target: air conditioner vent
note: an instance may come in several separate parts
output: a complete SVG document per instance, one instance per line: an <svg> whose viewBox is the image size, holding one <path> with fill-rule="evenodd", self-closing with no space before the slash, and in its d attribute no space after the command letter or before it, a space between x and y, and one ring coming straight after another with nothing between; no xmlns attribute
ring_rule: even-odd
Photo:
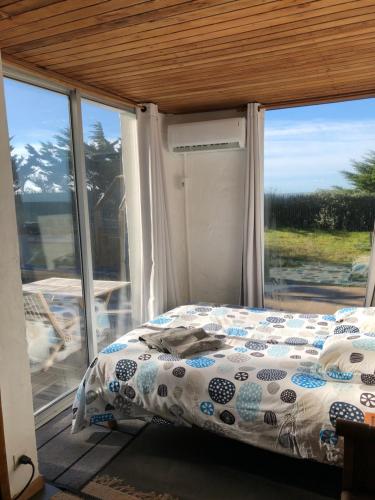
<svg viewBox="0 0 375 500"><path fill-rule="evenodd" d="M200 145L200 144L188 146L176 146L173 148L173 152L184 153L184 152L205 151L219 150L230 149L236 149L240 148L240 144L237 140L236 142L221 143L207 144Z"/></svg>

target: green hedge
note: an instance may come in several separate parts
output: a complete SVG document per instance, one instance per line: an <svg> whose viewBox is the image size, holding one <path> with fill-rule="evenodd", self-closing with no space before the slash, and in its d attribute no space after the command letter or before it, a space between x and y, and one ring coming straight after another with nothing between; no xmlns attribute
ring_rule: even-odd
<svg viewBox="0 0 375 500"><path fill-rule="evenodd" d="M293 227L301 229L316 229L362 231L370 231L374 228L375 214L375 195L365 195L343 192L330 191L305 194L292 194L288 195L270 194L265 194L265 220L267 228L274 228Z"/></svg>

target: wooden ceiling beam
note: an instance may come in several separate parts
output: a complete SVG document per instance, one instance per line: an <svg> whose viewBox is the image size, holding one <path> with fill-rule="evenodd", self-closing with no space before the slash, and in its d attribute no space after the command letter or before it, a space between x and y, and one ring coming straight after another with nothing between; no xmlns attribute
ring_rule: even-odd
<svg viewBox="0 0 375 500"><path fill-rule="evenodd" d="M286 48L282 43L279 47L272 46L272 48L266 47L263 49L257 48L248 53L242 58L235 57L238 52L233 53L232 48L212 53L213 58L216 54L225 55L233 55L230 64L227 64L219 71L222 75L230 65L235 64L251 65L255 66L257 64L263 66L271 62L276 58L283 58L284 55L288 60L293 59L293 64L299 64L300 60L304 62L311 60L317 60L318 57L327 57L326 62L338 60L345 60L346 57L354 57L358 55L365 54L369 51L374 52L371 44L375 42L375 30L372 35L368 36L364 39L358 39L352 38L343 42L334 40L326 44L324 48L318 50L315 43L309 43L306 39L306 45L295 47L287 44ZM144 79L147 81L152 82L154 78L165 78L164 64L156 61L153 74L149 74L139 73L137 65L130 64L121 68L126 76L126 82L138 81ZM110 75L114 68L106 68L104 73L97 70L83 70L79 72L80 77L88 80L92 79L96 80L102 78L107 81L114 77ZM208 55L196 65L198 69L203 68L207 70L210 68L217 71L217 65L211 61L210 55ZM168 73L170 77L182 75L190 72L190 68L181 67L169 68ZM310 50L314 53L310 56L305 53ZM74 75L74 71L66 71L67 75L71 74ZM339 51L338 55L334 54L335 48ZM185 58L181 58L181 62L185 62ZM190 57L186 60L190 61Z"/></svg>
<svg viewBox="0 0 375 500"><path fill-rule="evenodd" d="M351 96L373 96L375 73L373 56L375 45L375 3L371 0L100 0L20 0L16 2L0 0L0 45L7 61L46 78L102 96L122 104L135 105L139 102L154 101L165 112L187 112L236 106L252 101L273 105L308 102Z"/></svg>
<svg viewBox="0 0 375 500"><path fill-rule="evenodd" d="M55 49L53 52L49 51L37 53L38 60L55 64L66 62L66 55L72 55L79 57L88 58L102 54L105 56L103 60L119 57L119 54L129 55L129 53L135 53L136 49L141 52L148 51L156 45L156 42L167 44L163 47L172 50L175 46L177 51L180 44L187 44L191 34L190 30L181 37L181 24L173 24L165 28L160 28L149 30L142 29L143 25L140 26L136 33L125 34L120 37L114 36L107 40L96 42L93 37L89 37L90 43L83 45L84 53L78 51L78 47L71 46L65 49L58 44L50 47ZM195 17L197 21L196 25L202 28L200 35L204 35L204 30L207 36L200 39L200 43L205 39L214 41L216 37L220 36L223 26L227 26L227 23L220 22L219 30L215 28L213 21L212 24L212 31L207 31L207 26L210 20L206 17L202 18L199 14L199 12L193 11L191 16L192 20ZM235 29L232 27L231 33L237 34L244 30L248 33L253 29L250 22L246 25L241 25L237 24ZM33 50L22 53L27 57L31 59L36 56ZM237 5L238 7L243 0L239 0ZM230 35L230 27L227 31ZM219 11L218 5L215 10Z"/></svg>
<svg viewBox="0 0 375 500"><path fill-rule="evenodd" d="M13 56L1 53L2 64L6 67L13 68L20 71L57 84L65 87L70 90L78 89L84 94L92 97L92 99L102 100L115 107L134 109L138 106L137 102L131 99L118 95L114 92L111 92L99 87L90 85L64 76L58 73L52 71L41 69L24 61L19 60Z"/></svg>
<svg viewBox="0 0 375 500"><path fill-rule="evenodd" d="M142 40L146 38L154 38L160 35L174 33L176 37L189 35L185 31L193 29L199 30L194 34L212 33L223 27L237 27L245 25L255 30L257 26L256 21L253 16L271 13L274 19L287 9L290 15L299 14L302 6L311 4L311 0L261 0L255 0L251 2L247 0L231 0L227 9L221 5L224 0L212 0L214 4L211 8L199 8L201 2L210 0L194 0L184 9L180 8L181 12L178 16L168 16L153 19L137 24L105 31L97 30L92 34L88 33L83 29L61 35L63 39L58 39L54 36L46 38L42 37L34 43L30 42L8 47L9 53L14 51L30 53L34 49L38 53L50 50L44 46L54 46L54 50L61 50L75 46L77 48L82 47L82 37L87 50L87 45L96 42L106 43L107 40L112 44L114 39L119 38L125 42L133 40ZM340 0L315 0L315 2L326 2L337 4ZM353 0L341 0L342 4L353 3ZM356 0L360 2L369 0Z"/></svg>
<svg viewBox="0 0 375 500"><path fill-rule="evenodd" d="M324 41L324 47L336 44L345 44L362 40L369 40L375 33L375 18L371 28L363 28L362 23L356 24L361 29L353 29L350 25L345 33L332 29L324 30L324 35L320 34L317 35L313 32L287 36L283 33L277 33L268 37L225 37L213 40L208 43L200 43L194 42L170 48L166 47L161 49L155 48L151 45L140 49L129 49L123 52L123 57L117 62L107 58L106 55L98 55L97 59L79 59L70 61L65 58L63 63L51 62L48 66L58 71L74 71L78 69L82 73L87 70L98 69L98 64L103 71L120 63L122 67L128 67L148 65L152 63L156 65L168 64L169 60L178 61L188 60L202 56L206 57L216 52L224 54L225 52L241 54L246 53L250 56L259 53L275 53L282 48L292 50L301 47L308 48Z"/></svg>
<svg viewBox="0 0 375 500"><path fill-rule="evenodd" d="M179 61L168 64L163 64L159 66L157 64L153 65L136 66L132 69L126 65L116 65L104 68L100 71L94 73L94 79L98 73L102 75L104 71L109 71L109 75L104 74L99 80L104 81L108 80L114 72L119 72L123 71L127 78L137 75L147 75L151 76L159 72L164 73L168 71L172 73L186 70L193 71L199 69L203 65L218 65L220 66L235 59L246 61L246 58L253 56L252 50L244 50L240 53L235 54L231 53L227 54L221 53L211 57L209 56L205 57L193 58L187 61ZM90 75L86 75L83 70L82 75L85 78L90 79Z"/></svg>
<svg viewBox="0 0 375 500"><path fill-rule="evenodd" d="M262 100L263 106L269 109L273 108L278 109L288 107L300 106L343 101L354 99L375 98L375 91L372 78L371 82L369 82L358 85L358 91L353 92L348 88L337 94L332 93L328 93L326 89L320 88L312 89L317 93L313 93L307 96L299 97L295 93L290 94L286 93L286 97L285 101L278 101L272 95L268 100L266 94ZM196 107L194 111L204 111L221 109L240 108L244 108L246 104L243 100L243 94L238 94L229 96L219 96L215 95L211 98L206 97L202 100L195 101ZM164 100L159 102L159 110L166 113L188 113L193 112L191 105L191 99L177 101L173 100ZM259 102L256 95L249 93L249 98L248 102Z"/></svg>
<svg viewBox="0 0 375 500"><path fill-rule="evenodd" d="M243 60L236 58L219 68L215 64L207 62L200 65L192 71L188 68L177 69L163 72L159 70L152 74L134 74L129 70L127 78L119 79L111 73L101 75L86 76L84 81L96 81L105 84L124 82L126 86L140 85L144 84L144 87L174 83L179 86L187 85L194 86L202 84L202 78L206 75L217 83L218 78L230 77L240 70L242 75L249 77L259 76L261 79L263 74L268 74L277 71L277 74L283 74L293 68L305 68L308 74L313 73L317 64L322 68L329 67L337 62L341 64L351 63L359 57L369 55L373 57L373 51L371 47L361 45L358 49L355 44L353 47L347 48L337 55L333 55L328 52L317 50L307 56L302 50L291 55L286 51L268 55L262 54ZM196 81L195 71L199 71L200 81Z"/></svg>
<svg viewBox="0 0 375 500"><path fill-rule="evenodd" d="M13 28L14 29L30 23L40 22L44 19L60 14L65 14L76 10L85 6L89 6L97 3L101 0L80 0L78 3L77 0L70 0L45 2L36 0L33 1L32 7L29 2L29 9L24 5L23 9L16 11L13 8L22 2L14 2L8 6L0 7L2 13L5 14L0 21L0 27L1 31Z"/></svg>
<svg viewBox="0 0 375 500"><path fill-rule="evenodd" d="M178 104L189 102L203 102L206 98L208 101L212 99L217 100L229 100L242 95L246 91L249 95L249 102L257 101L262 104L271 101L271 99L266 99L266 95L263 95L260 85L253 85L249 86L246 82L241 82L229 92L224 89L212 89L205 91L190 93L171 94L170 96L160 96L156 93L150 95L150 100L161 104L172 101ZM321 96L327 94L331 95L331 93L325 90L324 85L320 84L315 84L313 80L308 81L310 90L312 95L316 95ZM301 99L305 98L305 84L299 78L299 82L293 87L293 99ZM374 74L362 82L358 82L358 87L360 83L366 90L375 88L374 81ZM337 83L341 83L347 91L342 93L355 93L350 90L354 84L348 84L348 75L343 78L337 78ZM285 81L281 80L280 82L276 82L280 89L285 92L289 90L290 86ZM355 81L355 74L351 73L353 77L351 81ZM339 95L341 92L337 92L333 95Z"/></svg>
<svg viewBox="0 0 375 500"><path fill-rule="evenodd" d="M155 22L158 18L164 19L177 14L182 11L196 10L213 2L215 0L157 0L157 2L140 0L140 5L129 6L128 8L106 15L110 19L106 21L96 17L79 19L55 26L42 26L49 23L40 23L42 30L34 31L30 31L26 30L25 34L16 35L13 31L9 33L12 37L8 38L6 32L0 39L0 45L5 48L15 46L17 51L25 47L27 48L38 47L52 43L86 37L92 34L103 33L127 26L137 26L146 21ZM221 3L235 3L234 0L220 0ZM147 10L145 6L149 6L151 10ZM136 0L127 0L131 2Z"/></svg>
<svg viewBox="0 0 375 500"><path fill-rule="evenodd" d="M184 49L181 45L198 41L204 48L205 44L212 45L226 40L230 43L237 39L242 40L255 40L259 37L270 39L274 36L284 37L301 27L306 29L298 33L306 33L329 28L322 26L322 22L334 21L351 18L351 22L335 23L334 28L341 24L363 23L367 18L354 19L362 14L367 15L374 12L374 4L372 0L366 0L367 4L360 8L352 9L352 2L348 2L351 10L345 11L345 4L335 5L328 9L320 9L312 12L309 17L305 17L303 21L296 19L291 15L283 17L279 16L277 24L269 22L268 25L260 23L253 24L254 17L243 17L235 22L221 22L217 24L212 24L208 27L203 23L204 19L199 20L201 27L191 27L185 30L183 38L180 31L171 33L148 33L154 43L150 44L150 38L146 36L146 32L142 32L142 37L137 36L136 40L131 36L122 39L122 43L118 45L115 37L107 43L103 40L99 46L94 43L86 46L86 50L82 53L82 47L79 55L75 54L72 49L65 51L61 48L58 53L40 54L38 60L62 67L69 67L69 64L85 64L85 59L100 60L104 63L113 64L117 62L111 59L124 59L130 55L163 48L168 50L171 54ZM72 62L66 59L67 55L74 55L78 58ZM159 47L153 48L157 42ZM102 58L97 57L102 54Z"/></svg>
<svg viewBox="0 0 375 500"><path fill-rule="evenodd" d="M308 17L308 13L302 18L294 18L294 15L299 15L304 2L309 0L299 0L299 5L291 4L290 0L271 1L266 4L258 5L252 3L251 7L243 8L242 0L238 0L235 11L220 13L218 6L210 9L198 10L179 16L177 23L175 18L168 18L136 26L132 26L99 35L86 36L84 48L82 50L82 40L69 37L69 41L56 44L51 40L49 50L58 51L59 55L73 55L72 50L86 51L90 50L91 44L100 43L102 47L114 45L119 40L130 48L149 44L151 40L155 41L159 40L169 42L176 40L189 38L193 41L199 41L213 37L221 36L221 31L232 29L232 33L247 32L249 36L268 34L272 33L271 29L278 31L285 31L285 25L290 25L289 29L308 26L315 23ZM9 54L16 50L18 54L25 48L24 57L29 57L35 55L42 57L43 49L32 49L29 43L24 46L8 47ZM271 14L271 19L262 27L254 17L264 11ZM345 10L346 3L353 7L353 0L342 0L340 6ZM337 6L338 0L324 0L324 6L332 4ZM274 21L276 17L284 19L279 23ZM357 0L362 6L362 2L370 0ZM313 11L317 10L315 3ZM276 10L275 5L279 5Z"/></svg>
<svg viewBox="0 0 375 500"><path fill-rule="evenodd" d="M42 7L46 7L52 4L58 3L62 0L22 0L14 1L4 0L0 0L0 19L8 19L13 16L17 16L26 12L30 12L36 9L40 9Z"/></svg>
<svg viewBox="0 0 375 500"><path fill-rule="evenodd" d="M270 95L276 99L280 93L290 92L292 87L295 98L302 98L306 93L306 87L307 85L312 95L317 95L317 89L322 89L322 95L329 94L333 94L337 95L341 92L336 87L345 88L345 94L356 84L356 89L359 85L366 86L366 89L374 88L375 72L358 79L358 72L362 70L365 66L360 64L354 68L351 68L341 75L337 73L332 75L335 83L329 89L325 86L323 78L325 73L318 75L319 82L312 76L307 78L302 74L293 74L290 79L286 78L278 78L274 83L279 92L265 91L262 87L262 82L249 82L244 79L239 80L228 91L226 87L212 87L191 92L182 90L178 92L173 92L173 90L168 94L161 94L157 90L149 91L147 95L152 102L174 101L178 103L187 99L191 102L199 102L205 97L209 99L213 97L217 99L221 98L225 96L229 99L235 96L245 94L251 96L251 99L261 103L271 101ZM134 98L138 101L144 101L141 93L135 93ZM293 78L293 88L290 83Z"/></svg>
<svg viewBox="0 0 375 500"><path fill-rule="evenodd" d="M192 98L198 94L205 93L223 92L226 88L230 88L230 92L234 93L237 87L234 86L233 81L228 78L222 83L221 78L218 84L203 80L202 85L190 90L188 86L184 87L174 86L170 87L166 85L147 89L140 88L131 94L132 98L138 101L144 101L146 96L150 96L157 102L162 99L169 97L177 100L184 95L190 95ZM358 71L368 66L370 58L366 60L362 60L357 63L350 66L344 71L337 68L333 68L328 71L322 70L315 74L311 74L307 75L303 68L298 71L292 69L288 76L280 77L275 77L274 82L281 90L281 82L287 82L293 88L297 90L299 81L306 82L311 87L316 78L321 78L324 82L328 72L334 83L332 86L337 82L337 78L341 77L352 84L361 80L358 76ZM236 84L240 84L249 89L256 88L259 96L263 95L261 86L267 75L262 74L259 78L249 78L245 75L241 75L239 69ZM129 90L120 86L113 86L112 88L118 93L122 93L129 92ZM366 72L366 79L372 78L375 79L375 71L370 72ZM268 77L273 77L271 72Z"/></svg>

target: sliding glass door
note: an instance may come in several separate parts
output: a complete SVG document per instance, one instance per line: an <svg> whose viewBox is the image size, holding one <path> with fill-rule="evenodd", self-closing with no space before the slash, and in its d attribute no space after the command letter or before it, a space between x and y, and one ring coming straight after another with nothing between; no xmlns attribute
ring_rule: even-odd
<svg viewBox="0 0 375 500"><path fill-rule="evenodd" d="M374 152L375 100L365 100L270 111L266 115L265 144L265 303L267 307L304 313L331 313L341 306L363 306L367 279L371 239L375 216L375 157Z"/></svg>
<svg viewBox="0 0 375 500"><path fill-rule="evenodd" d="M11 79L5 78L5 92L15 196L27 337L33 392L34 410L38 411L75 388L87 367L87 347L84 317L84 303L82 289L81 254L78 224L73 161L69 96Z"/></svg>
<svg viewBox="0 0 375 500"><path fill-rule="evenodd" d="M121 336L132 328L131 290L129 263L125 178L122 159L123 151L121 136L121 114L118 110L87 100L82 100L82 115L88 202L89 210L93 276L93 288L95 299L95 319L99 349Z"/></svg>
<svg viewBox="0 0 375 500"><path fill-rule="evenodd" d="M65 401L78 385L90 361L96 352L132 328L131 286L130 281L126 201L121 122L122 111L80 98L78 93L41 87L38 82L27 83L7 76L5 80L5 92L15 196L28 350L33 392L34 410L38 415L60 400Z"/></svg>

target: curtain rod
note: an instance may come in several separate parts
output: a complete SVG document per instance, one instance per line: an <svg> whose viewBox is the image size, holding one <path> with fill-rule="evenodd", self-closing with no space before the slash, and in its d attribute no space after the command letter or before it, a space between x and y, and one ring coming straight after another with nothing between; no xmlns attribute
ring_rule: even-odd
<svg viewBox="0 0 375 500"><path fill-rule="evenodd" d="M274 102L268 103L264 103L260 104L259 109L263 109L267 110L278 109L311 105L317 105L325 103L330 103L351 100L362 99L367 98L371 98L375 97L375 89L368 89L370 90L347 93L343 93L325 96L319 96L309 97L298 99Z"/></svg>

